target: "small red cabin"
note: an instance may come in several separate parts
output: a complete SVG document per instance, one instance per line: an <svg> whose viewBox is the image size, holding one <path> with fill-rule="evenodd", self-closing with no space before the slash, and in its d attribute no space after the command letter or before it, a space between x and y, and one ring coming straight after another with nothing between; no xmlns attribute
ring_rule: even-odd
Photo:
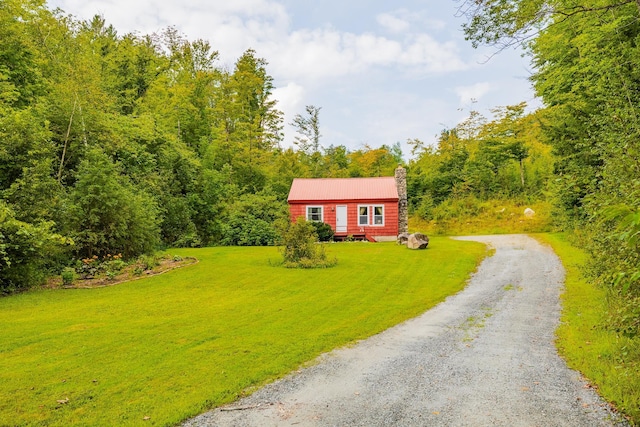
<svg viewBox="0 0 640 427"><path fill-rule="evenodd" d="M399 233L399 191L394 177L375 177L371 178L340 178L294 179L288 198L289 207L292 221L301 215L309 221L320 221L330 224L334 231L336 239L342 239L348 236L356 238L364 238L370 241L391 241L396 239Z"/></svg>

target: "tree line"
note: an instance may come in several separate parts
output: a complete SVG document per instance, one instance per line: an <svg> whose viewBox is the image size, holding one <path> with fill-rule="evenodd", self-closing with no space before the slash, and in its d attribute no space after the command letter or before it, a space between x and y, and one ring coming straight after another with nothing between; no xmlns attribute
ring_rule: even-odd
<svg viewBox="0 0 640 427"><path fill-rule="evenodd" d="M286 196L294 177L390 175L402 156L399 144L350 150L343 146L322 147L319 143L318 107L310 106L293 121L300 133L296 149L283 147L283 115L272 98L273 79L267 72L267 61L251 50L244 51L230 70L218 63L218 54L206 40L189 41L173 27L150 35L120 34L100 16L83 22L58 10L49 10L43 0L6 0L0 3L0 198L0 291L7 292L40 283L47 272L58 271L73 259L120 254L126 259L163 247L180 246L273 244L276 237L275 220L286 216ZM305 137L314 137L304 125L315 120L316 138L311 144Z"/></svg>

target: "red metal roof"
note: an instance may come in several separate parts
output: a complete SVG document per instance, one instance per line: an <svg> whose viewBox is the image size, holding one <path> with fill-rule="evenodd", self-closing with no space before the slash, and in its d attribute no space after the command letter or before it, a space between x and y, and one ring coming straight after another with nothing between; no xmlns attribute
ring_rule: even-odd
<svg viewBox="0 0 640 427"><path fill-rule="evenodd" d="M323 178L309 179L297 178L293 181L288 198L288 202L295 201L361 200L396 200L399 198L394 177L375 177L371 178Z"/></svg>

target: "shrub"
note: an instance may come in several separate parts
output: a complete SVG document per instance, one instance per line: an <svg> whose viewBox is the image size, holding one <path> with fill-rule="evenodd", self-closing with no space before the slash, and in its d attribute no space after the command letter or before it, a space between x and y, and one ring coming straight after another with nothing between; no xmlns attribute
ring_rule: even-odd
<svg viewBox="0 0 640 427"><path fill-rule="evenodd" d="M152 269L160 264L159 260L157 256L149 255L143 255L139 258L139 262L142 264L142 268L145 270L152 270Z"/></svg>
<svg viewBox="0 0 640 427"><path fill-rule="evenodd" d="M126 262L120 259L112 259L112 260L104 262L104 268L108 271L112 271L116 273L122 271L127 264Z"/></svg>
<svg viewBox="0 0 640 427"><path fill-rule="evenodd" d="M178 238L173 244L173 246L178 247L202 247L202 241L196 232L195 225L190 224L188 232Z"/></svg>
<svg viewBox="0 0 640 427"><path fill-rule="evenodd" d="M611 328L617 332L629 338L636 339L640 336L640 296L626 295L611 295L609 298L609 312L608 323Z"/></svg>
<svg viewBox="0 0 640 427"><path fill-rule="evenodd" d="M92 278L101 272L102 266L98 259L97 255L77 261L76 273L80 274L81 278L86 279Z"/></svg>
<svg viewBox="0 0 640 427"><path fill-rule="evenodd" d="M4 202L0 200L0 293L8 293L28 288L43 283L49 266L48 260L54 259L63 253L71 243L68 239L51 232L51 223L30 224L16 219L14 211Z"/></svg>
<svg viewBox="0 0 640 427"><path fill-rule="evenodd" d="M128 259L144 253L151 253L159 243L158 212L155 200L148 194L134 186L130 179L121 173L121 165L115 164L101 149L90 149L78 167L77 180L71 194L71 202L65 215L67 231L75 240L78 252L81 256L90 257L95 254L103 256L109 253L121 253Z"/></svg>
<svg viewBox="0 0 640 427"><path fill-rule="evenodd" d="M67 267L62 271L61 276L63 285L68 286L72 284L75 279L76 275L75 273L75 269L71 268L72 267Z"/></svg>
<svg viewBox="0 0 640 427"><path fill-rule="evenodd" d="M433 199L429 193L425 193L421 198L420 196L420 201L416 208L414 213L419 217L423 219L430 220L433 216L434 203Z"/></svg>
<svg viewBox="0 0 640 427"><path fill-rule="evenodd" d="M273 245L277 239L278 235L273 223L268 222L259 218L256 218L250 215L234 214L227 223L222 225L223 238L221 242L224 245L249 246L264 246Z"/></svg>
<svg viewBox="0 0 640 427"><path fill-rule="evenodd" d="M322 245L317 244L318 238L314 227L311 222L306 221L303 217L299 217L294 224L288 223L284 228L282 234L284 265L288 268L323 268L330 267L336 264L337 260L328 260L326 254Z"/></svg>
<svg viewBox="0 0 640 427"><path fill-rule="evenodd" d="M221 245L255 246L274 245L279 237L275 224L280 220L287 217L287 206L273 195L264 192L257 194L244 194L235 201L227 206L227 214L221 226L222 236Z"/></svg>
<svg viewBox="0 0 640 427"><path fill-rule="evenodd" d="M311 224L314 228L319 241L323 242L332 241L334 234L333 228L329 224L322 222L311 222Z"/></svg>

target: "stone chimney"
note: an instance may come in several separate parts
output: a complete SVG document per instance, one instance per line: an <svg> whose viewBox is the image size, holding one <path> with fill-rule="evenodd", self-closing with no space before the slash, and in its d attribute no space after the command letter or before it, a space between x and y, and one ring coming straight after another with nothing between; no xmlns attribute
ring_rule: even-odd
<svg viewBox="0 0 640 427"><path fill-rule="evenodd" d="M408 210L407 189L406 170L400 164L395 170L395 180L399 198L398 205L398 234L408 233Z"/></svg>

